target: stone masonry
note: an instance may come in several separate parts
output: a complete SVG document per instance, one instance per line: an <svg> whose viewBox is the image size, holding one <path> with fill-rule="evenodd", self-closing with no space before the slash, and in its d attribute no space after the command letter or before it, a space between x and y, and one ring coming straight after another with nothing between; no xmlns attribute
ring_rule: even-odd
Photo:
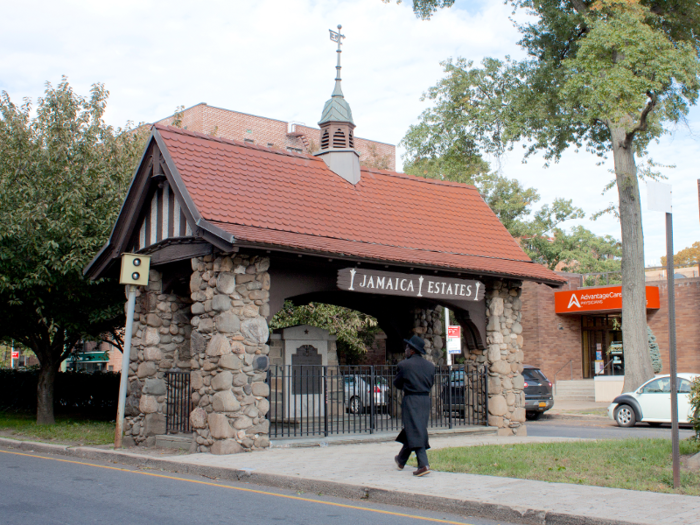
<svg viewBox="0 0 700 525"><path fill-rule="evenodd" d="M158 271L151 270L147 289L138 289L133 328L132 348L130 356L129 379L125 412L125 434L123 442L125 446L144 445L151 446L155 444L155 436L165 434L166 392L165 372L174 368L190 369L190 299L162 293L162 276Z"/></svg>
<svg viewBox="0 0 700 525"><path fill-rule="evenodd" d="M414 324L413 333L425 340L426 357L437 366L441 366L446 364L445 355L443 350L444 346L443 333L444 332L443 307L438 305L433 309L414 309Z"/></svg>
<svg viewBox="0 0 700 525"><path fill-rule="evenodd" d="M521 296L522 283L518 281L495 281L486 291L487 322L487 348L485 352L473 351L469 357L479 362L486 361L488 366L488 425L497 427L499 435L511 435L526 436L526 428L524 424L526 417L525 409L523 367L523 343L521 319Z"/></svg>
<svg viewBox="0 0 700 525"><path fill-rule="evenodd" d="M265 417L269 409L269 387L266 381L269 364L268 328L270 276L268 272L270 259L238 253L192 259L192 273L190 283L192 306L191 364L192 400L194 408L189 419L195 432L196 451L217 454L229 454L249 450L269 447L269 422Z"/></svg>

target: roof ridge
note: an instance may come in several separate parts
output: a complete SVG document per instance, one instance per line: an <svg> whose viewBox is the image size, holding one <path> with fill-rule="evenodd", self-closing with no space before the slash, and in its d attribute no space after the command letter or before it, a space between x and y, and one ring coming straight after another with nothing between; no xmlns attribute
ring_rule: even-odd
<svg viewBox="0 0 700 525"><path fill-rule="evenodd" d="M370 242L354 239L349 239L337 236L321 235L303 232L297 232L289 230L284 230L276 228L265 227L213 220L204 219L213 224L222 224L274 231L282 233L292 233L296 235L306 235L312 237L346 241L361 244L391 247L423 252L452 255L476 257L488 259L537 264L531 259L516 259L475 254L431 249L417 248L406 246L376 242Z"/></svg>
<svg viewBox="0 0 700 525"><path fill-rule="evenodd" d="M173 126L155 123L152 127L161 130L165 130L183 135L194 137L240 147L296 158L302 158L312 160L323 160L310 154L298 153L259 145L222 137L217 137L194 131L188 130Z"/></svg>
<svg viewBox="0 0 700 525"><path fill-rule="evenodd" d="M478 190L474 184L470 184L452 181L441 180L422 177L402 172L396 172L389 170L384 170L376 168L364 166L361 166L361 171L366 171L370 173L374 173L410 180L416 182L427 183L442 186L449 186L453 187L475 189L478 193Z"/></svg>

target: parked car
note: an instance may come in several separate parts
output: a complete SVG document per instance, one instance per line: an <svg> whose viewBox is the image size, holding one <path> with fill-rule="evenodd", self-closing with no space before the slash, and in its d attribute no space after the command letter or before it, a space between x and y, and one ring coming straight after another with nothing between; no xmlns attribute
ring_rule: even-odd
<svg viewBox="0 0 700 525"><path fill-rule="evenodd" d="M524 365L523 375L525 380L524 386L526 417L530 420L536 420L547 410L553 407L552 383L544 375L539 368L528 365ZM443 411L447 413L450 409L454 412L464 413L465 394L464 385L464 373L463 366L450 372L450 379L444 383L442 390Z"/></svg>
<svg viewBox="0 0 700 525"><path fill-rule="evenodd" d="M462 365L459 368L450 370L449 377L449 382L445 377L441 395L443 409L443 413L448 413L449 411L456 412L462 416L464 415L465 403L464 376L464 369Z"/></svg>
<svg viewBox="0 0 700 525"><path fill-rule="evenodd" d="M524 365L523 375L524 379L525 407L527 420L538 420L544 412L552 408L553 404L552 384L537 366Z"/></svg>
<svg viewBox="0 0 700 525"><path fill-rule="evenodd" d="M658 426L663 423L671 423L671 398L670 375L666 374L657 376L640 386L636 391L624 393L614 399L608 408L608 414L619 426L626 427L634 426L638 422L647 423L651 426ZM686 373L677 373L678 383L678 421L682 424L688 424L692 415L692 408L690 402L691 384L698 374Z"/></svg>
<svg viewBox="0 0 700 525"><path fill-rule="evenodd" d="M344 401L349 413L355 414L359 414L367 410L371 407L372 401L377 412L386 410L390 407L391 393L390 385L385 377L375 377L373 387L371 384L371 376L360 374L354 375L344 376L343 380L344 384Z"/></svg>

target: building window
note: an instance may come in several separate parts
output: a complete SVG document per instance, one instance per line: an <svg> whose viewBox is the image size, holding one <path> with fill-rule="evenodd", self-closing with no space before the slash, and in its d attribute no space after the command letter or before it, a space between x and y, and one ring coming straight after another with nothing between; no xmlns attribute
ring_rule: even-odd
<svg viewBox="0 0 700 525"><path fill-rule="evenodd" d="M328 149L329 145L329 133L327 128L326 127L322 136L321 143L321 149Z"/></svg>
<svg viewBox="0 0 700 525"><path fill-rule="evenodd" d="M274 143L267 143L268 148L269 147L273 147L274 145Z"/></svg>
<svg viewBox="0 0 700 525"><path fill-rule="evenodd" d="M244 142L252 144L254 143L254 140L252 139L246 138L245 137Z"/></svg>

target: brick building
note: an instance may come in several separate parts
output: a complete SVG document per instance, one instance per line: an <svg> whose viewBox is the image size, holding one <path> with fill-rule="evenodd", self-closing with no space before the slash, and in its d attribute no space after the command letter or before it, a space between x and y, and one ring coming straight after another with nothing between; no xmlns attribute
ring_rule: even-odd
<svg viewBox="0 0 700 525"><path fill-rule="evenodd" d="M530 282L523 283L522 302L522 317L525 363L541 367L546 376L551 380L567 380L588 379L596 376L596 366L605 367L601 375L622 374L624 370L624 356L620 351L610 350L611 344L622 342L622 335L619 323L621 319L621 297L617 306L598 300L599 304L586 307L579 299L583 297L618 295L619 286L581 287L581 275L576 274L556 272L567 280L566 284L558 289ZM678 372L700 372L700 315L698 308L700 301L700 276L675 279L677 354ZM666 280L647 276L647 321L657 339L660 349L663 366L662 373L669 373L668 287ZM560 294L565 297L577 297L576 301L569 299L571 303L557 304L556 298Z"/></svg>
<svg viewBox="0 0 700 525"><path fill-rule="evenodd" d="M157 122L159 124L172 125L179 119L178 125L184 129L209 135L292 152L313 154L320 149L321 139L321 129L298 123L281 121L220 108L201 103ZM360 155L360 164L379 169L396 170L396 146L386 143L355 137L354 146Z"/></svg>

